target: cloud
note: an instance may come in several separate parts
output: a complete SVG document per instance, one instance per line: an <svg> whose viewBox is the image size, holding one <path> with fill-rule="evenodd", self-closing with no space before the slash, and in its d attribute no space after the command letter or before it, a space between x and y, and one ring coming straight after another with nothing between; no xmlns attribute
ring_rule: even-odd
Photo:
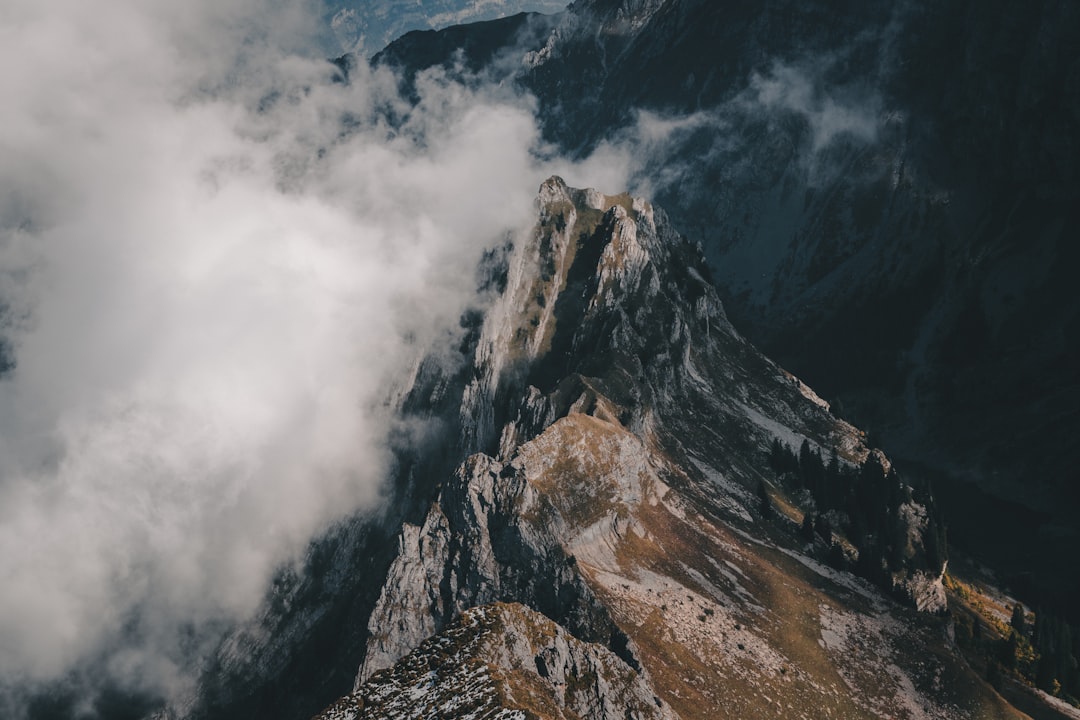
<svg viewBox="0 0 1080 720"><path fill-rule="evenodd" d="M422 103L400 126L387 121L386 108L404 109L389 72L357 67L349 84L332 81L335 69L306 49L317 46L316 8L273 0L38 2L11 0L0 11L0 331L16 364L0 381L0 711L13 715L19 694L95 662L112 681L154 693L183 693L193 672L191 636L204 639L255 611L276 568L299 559L311 538L351 513L375 510L386 463L388 417L382 401L416 353L448 339L462 310L473 302L474 266L484 249L531 220L536 186L552 170L583 183L618 189L626 163L613 153L573 167L536 159L538 136L531 102L503 90L468 89L431 72L417 84Z"/></svg>
<svg viewBox="0 0 1080 720"><path fill-rule="evenodd" d="M819 61L807 65L809 69L777 62L765 73L753 73L748 90L740 100L749 111L785 112L792 113L805 119L810 129L812 153L820 152L838 138L844 136L867 143L877 140L881 111L881 100L876 94L858 93L842 88L830 88L827 92L820 77L830 63Z"/></svg>
<svg viewBox="0 0 1080 720"><path fill-rule="evenodd" d="M703 164L714 162L718 154L732 146L731 124L723 112L715 110L700 111L683 115L668 115L646 110L637 110L633 124L614 137L600 144L600 153L626 158L629 164L624 172L629 176L635 193L651 197L660 191L673 189L685 183L700 185L702 174L696 170Z"/></svg>
<svg viewBox="0 0 1080 720"><path fill-rule="evenodd" d="M598 143L595 157L613 157L631 191L681 209L685 216L697 218L699 222L717 212L740 212L741 194L775 186L781 177L797 178L811 187L821 187L852 171L849 152L880 144L883 127L904 121L900 114L886 111L879 91L863 85L843 85L826 79L838 59L826 56L812 56L793 63L774 61L764 70L751 72L726 100L692 113L668 113L638 108L633 114L633 121Z"/></svg>

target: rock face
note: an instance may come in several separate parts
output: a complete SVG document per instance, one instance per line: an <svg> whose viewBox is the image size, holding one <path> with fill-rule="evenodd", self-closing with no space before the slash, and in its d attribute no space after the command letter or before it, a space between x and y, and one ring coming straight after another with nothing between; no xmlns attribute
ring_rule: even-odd
<svg viewBox="0 0 1080 720"><path fill-rule="evenodd" d="M1080 66L1071 50L1080 43L1080 10L1069 0L1034 2L955 0L718 3L707 0L580 0L552 21L522 21L501 40L485 35L484 51L469 68L504 69L538 98L546 136L572 153L586 153L600 142L623 136L644 138L635 148L644 175L680 228L700 242L735 324L761 348L843 405L843 414L875 429L896 456L933 476L953 515L952 538L1008 571L1031 571L1054 595L1080 590L1080 575L1060 572L1080 532L1076 450L1080 299L1072 288L1077 246L1068 230L1080 221ZM376 58L412 71L437 62L461 44L409 36ZM1006 524L1019 530L1007 542L991 529Z"/></svg>
<svg viewBox="0 0 1080 720"><path fill-rule="evenodd" d="M540 188L537 228L506 257L504 288L481 324L472 367L461 387L461 447L471 455L443 480L422 521L402 527L398 549L368 623L369 640L353 693L325 711L324 718L450 716L477 717L878 717L1015 717L1007 706L975 678L945 640L940 621L909 606L938 609L941 567L931 567L923 548L933 512L898 483L893 520L899 541L882 570L907 604L899 604L862 579L822 564L829 544L799 540L798 524L814 501L790 492L767 459L773 441L825 449L848 467L882 455L869 451L859 430L833 416L813 391L760 354L727 322L698 247L675 234L662 211L641 199L572 189L554 177Z"/></svg>
<svg viewBox="0 0 1080 720"><path fill-rule="evenodd" d="M644 678L603 646L580 641L545 617L520 605L496 604L472 608L441 633L424 641L391 669L376 673L369 681L318 716L317 720L386 720L422 717L520 719L541 717L556 720L666 720L674 717L670 709L655 697Z"/></svg>

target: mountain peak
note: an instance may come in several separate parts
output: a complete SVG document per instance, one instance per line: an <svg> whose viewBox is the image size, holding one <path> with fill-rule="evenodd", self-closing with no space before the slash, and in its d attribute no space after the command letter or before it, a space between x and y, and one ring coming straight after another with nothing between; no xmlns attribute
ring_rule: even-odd
<svg viewBox="0 0 1080 720"><path fill-rule="evenodd" d="M634 707L634 717L715 717L720 706L728 716L789 716L789 708L825 707L833 714L902 716L913 701L936 717L955 716L937 676L971 673L944 641L937 618L907 608L941 609L941 564L928 549L935 522L929 498L906 485L857 429L831 415L814 392L758 352L727 323L697 247L674 232L662 211L643 200L574 188L553 176L538 189L537 224L506 256L501 294L487 311L461 397L462 463L441 482L422 522L406 525L368 625L370 640L348 707L413 709L476 690L492 712L520 708L522 682L505 680L522 671L534 696L570 717L587 703L591 717L623 717L603 708ZM562 663L621 691L572 700L554 668ZM1008 717L994 698L976 693L969 704L980 717ZM540 646L569 648L557 663L537 662ZM530 637L528 652L495 653L502 632L510 646ZM931 671L912 647L935 648ZM482 629L492 612L502 618L495 634ZM855 515L864 494L874 502L871 514ZM859 567L877 586L851 574ZM460 657L443 648L469 647Z"/></svg>

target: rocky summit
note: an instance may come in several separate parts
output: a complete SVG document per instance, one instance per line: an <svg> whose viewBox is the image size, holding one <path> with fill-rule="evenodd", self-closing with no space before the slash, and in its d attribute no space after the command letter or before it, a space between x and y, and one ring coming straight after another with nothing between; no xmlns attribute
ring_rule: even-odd
<svg viewBox="0 0 1080 720"><path fill-rule="evenodd" d="M537 227L501 257L496 297L479 324L471 368L460 374L460 464L437 483L423 519L401 526L396 552L368 621L368 638L353 692L322 712L320 719L403 717L536 718L902 717L969 718L1021 717L969 668L949 639L945 620L944 556L933 548L937 530L932 497L903 482L860 431L836 417L811 389L758 352L728 323L698 246L677 235L660 209L639 198L573 189L554 177L539 188ZM834 499L800 486L785 457L835 475ZM859 518L855 496L878 489L893 504L881 518ZM433 406L447 393L447 383L416 383L408 393L435 393Z"/></svg>

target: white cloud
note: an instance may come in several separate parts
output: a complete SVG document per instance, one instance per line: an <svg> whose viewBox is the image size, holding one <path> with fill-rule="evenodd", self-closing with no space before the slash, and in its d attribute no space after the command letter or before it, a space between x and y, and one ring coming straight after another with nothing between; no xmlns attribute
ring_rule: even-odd
<svg viewBox="0 0 1080 720"><path fill-rule="evenodd" d="M423 102L400 129L381 121L379 108L401 106L393 77L358 67L350 85L329 82L332 67L302 50L315 45L314 12L277 0L104 2L9 0L0 11L0 331L13 345L17 368L0 381L0 693L49 681L98 656L117 680L158 691L181 691L191 669L180 641L188 631L240 620L257 608L273 569L298 557L310 539L334 520L376 505L388 425L380 401L419 348L445 337L472 296L474 266L483 248L530 220L536 186L557 164L534 159L537 133L530 103L508 95L479 94L431 75L419 84ZM617 190L627 163L614 154L566 170L569 179Z"/></svg>
<svg viewBox="0 0 1080 720"><path fill-rule="evenodd" d="M766 74L756 73L751 77L750 88L743 100L743 105L755 111L759 108L770 112L785 111L802 116L808 124L811 132L811 151L817 154L840 136L847 136L863 142L874 142L877 138L882 103L876 94L842 94L835 88L826 93L813 73L799 67L776 62ZM810 66L822 72L828 66L829 62L820 60Z"/></svg>
<svg viewBox="0 0 1080 720"><path fill-rule="evenodd" d="M600 142L593 159L609 157L606 166L619 166L619 174L634 193L653 197L679 193L681 203L692 197L714 196L734 187L774 182L776 173L792 169L801 174L810 186L818 186L847 171L831 153L847 142L861 147L878 142L881 126L895 120L896 114L884 112L881 95L873 89L829 83L824 78L837 60L815 55L792 64L774 61L766 71L751 73L744 88L725 101L702 110L679 114L636 109L632 122ZM713 207L720 207L715 199L706 201Z"/></svg>

